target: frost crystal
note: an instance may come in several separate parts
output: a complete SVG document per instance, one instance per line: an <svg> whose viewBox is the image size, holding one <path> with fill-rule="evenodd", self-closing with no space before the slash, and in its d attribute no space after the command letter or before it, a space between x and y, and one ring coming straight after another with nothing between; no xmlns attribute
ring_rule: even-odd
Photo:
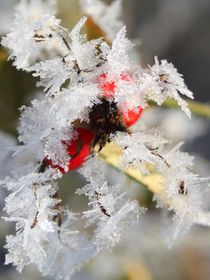
<svg viewBox="0 0 210 280"><path fill-rule="evenodd" d="M169 142L160 136L160 130L133 133L127 128L139 119L142 111L147 105L150 98L160 105L169 97L175 99L188 116L190 115L187 103L180 96L193 98L192 94L187 88L182 78L173 65L164 60L159 62L156 57L154 65L145 69L131 62L129 54L132 44L126 37L126 28L122 27L117 33L111 46L101 38L88 41L81 31L88 18L82 18L70 33L60 25L60 20L55 17L54 1L30 0L21 0L16 10L11 32L4 37L2 43L8 49L16 67L29 72L39 79L37 86L43 87L44 95L38 100L34 99L29 107L24 106L20 109L21 115L18 129L20 145L13 147L12 168L1 182L9 193L5 200L5 221L16 223L16 233L7 237L7 249L6 264L12 263L21 271L28 264L35 263L43 275L51 275L57 279L70 279L71 275L103 249L113 247L132 223L137 221L144 209L140 208L137 201L130 200L120 186L111 186L104 174L104 166L94 154L102 149L107 142L114 141L122 148L121 168L134 167L140 170L143 175L156 171L162 176L161 192L155 195L158 207L166 208L173 213L172 240L176 239L179 233L183 233L194 223L209 224L207 220L209 213L203 213L202 200L207 180L198 178L193 172L193 159L187 154L180 151L181 144L172 148ZM83 165L79 171L88 183L75 192L80 195L85 195L89 201L87 210L77 214L63 207L57 183L64 173L69 171L73 161L75 168ZM108 8L101 0L82 0L81 4L87 15L93 18L111 39L121 25L118 19L121 1L116 1ZM83 132L78 134L78 128Z"/></svg>
<svg viewBox="0 0 210 280"><path fill-rule="evenodd" d="M61 88L61 87L68 78L69 80L70 73L68 72L70 72L67 66L63 63L61 58L54 58L54 59L43 61L34 65L34 66L28 69L29 70L35 72L33 75L35 77L40 77L41 81L37 83L37 86L41 86L44 87L44 90L49 92L47 93L52 94L56 94Z"/></svg>
<svg viewBox="0 0 210 280"><path fill-rule="evenodd" d="M88 42L85 40L85 36L80 34L81 30L85 23L87 19L86 17L83 17L70 33L71 45L71 49L76 61L77 62L80 69L89 70L95 66L99 63L99 60L97 54L98 53L96 47L97 46L99 45L101 40L100 39L96 40L92 40Z"/></svg>
<svg viewBox="0 0 210 280"><path fill-rule="evenodd" d="M52 275L56 279L70 279L73 273L78 270L88 261L95 256L96 252L96 248L94 244L90 241L88 239L86 235L82 234L75 228L74 224L78 219L77 215L73 214L72 212L66 211L65 215L66 219L61 226L59 230L59 235L50 234L49 239L50 246L48 246L46 253L47 253L47 257L44 270L42 275Z"/></svg>
<svg viewBox="0 0 210 280"><path fill-rule="evenodd" d="M124 27L120 29L120 30L116 35L116 37L114 41L113 42L112 47L108 55L107 56L107 61L111 69L113 69L114 74L115 73L119 72L119 74L123 72L129 71L131 67L130 65L130 61L129 57L128 52L133 45L131 43L126 37L126 28L124 25ZM123 60L122 58L123 56Z"/></svg>
<svg viewBox="0 0 210 280"><path fill-rule="evenodd" d="M122 168L130 166L139 168L142 173L148 173L150 169L146 168L146 164L150 164L151 166L155 166L156 170L163 176L163 180L161 184L162 191L154 197L157 202L158 207L165 207L174 213L173 220L174 224L172 233L170 235L172 240L176 239L179 233L184 233L190 226L198 221L198 217L202 211L202 207L204 194L208 191L208 186L205 184L210 180L200 178L192 172L193 164L193 158L186 153L180 151L181 143L172 148L166 148L167 141L152 131L149 133L135 133L131 135L126 135L119 134L115 139L116 142L125 149L122 158ZM154 168L150 170L153 172Z"/></svg>
<svg viewBox="0 0 210 280"><path fill-rule="evenodd" d="M7 178L2 182L11 193L6 199L5 211L11 217L5 218L7 220L5 221L16 222L16 235L7 236L7 243L6 247L9 252L6 259L6 263L13 263L19 267L17 268L21 271L24 266L30 263L36 263L41 271L46 255L44 248L44 244L47 240L47 235L48 233L56 230L54 223L49 221L49 217L54 215L52 210L57 203L53 196L57 190L57 186L52 182L58 179L60 175L56 174L55 170L51 169L42 174L38 173L32 173L17 179Z"/></svg>
<svg viewBox="0 0 210 280"><path fill-rule="evenodd" d="M172 63L169 63L165 60L158 61L157 57L155 57L155 64L149 68L148 72L145 76L145 86L146 94L148 98L154 100L159 106L164 102L166 98L171 98L176 100L184 112L190 117L191 115L187 102L183 100L180 96L180 94L187 96L189 98L193 99L193 95L191 91L187 88L181 75L177 71L177 70Z"/></svg>
<svg viewBox="0 0 210 280"><path fill-rule="evenodd" d="M130 224L138 221L138 217L140 213L137 201L131 201L128 199L126 199L126 193L122 193L120 186L109 186L101 170L104 168L102 163L96 158L91 158L93 159L89 159L85 166L80 170L81 174L90 182L86 186L78 190L76 194L83 194L88 197L89 201L89 205L91 209L83 213L83 218L87 219L86 227L92 224L96 224L96 228L94 234L95 235L94 239L99 248L109 248L114 246L119 241L121 236L124 231Z"/></svg>
<svg viewBox="0 0 210 280"><path fill-rule="evenodd" d="M60 22L60 20L56 19L54 15L49 14L52 10L52 1L46 1L41 0L35 1L36 0L25 1L23 0L18 6L16 10L14 22L10 32L7 36L2 39L2 44L9 49L11 53L10 58L14 59L14 65L19 69L23 68L27 68L31 63L40 58L42 49L47 48L47 49L52 48L53 50L53 46L47 46L50 38L55 36L55 30L57 30Z"/></svg>

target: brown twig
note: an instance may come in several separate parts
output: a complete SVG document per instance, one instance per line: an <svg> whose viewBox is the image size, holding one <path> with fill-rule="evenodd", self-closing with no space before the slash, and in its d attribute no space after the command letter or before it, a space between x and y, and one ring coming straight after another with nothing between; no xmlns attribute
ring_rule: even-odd
<svg viewBox="0 0 210 280"><path fill-rule="evenodd" d="M108 213L104 206L98 201L99 202L97 202L103 214L109 217L111 217L110 213L109 215ZM99 197L103 196L96 191L95 192L96 197L97 195L97 199L99 199Z"/></svg>

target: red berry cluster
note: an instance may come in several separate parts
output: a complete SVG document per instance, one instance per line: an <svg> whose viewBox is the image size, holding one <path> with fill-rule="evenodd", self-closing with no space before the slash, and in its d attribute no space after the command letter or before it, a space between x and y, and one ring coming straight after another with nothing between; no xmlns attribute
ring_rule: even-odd
<svg viewBox="0 0 210 280"><path fill-rule="evenodd" d="M77 132L77 137L69 142L65 141L63 142L66 147L68 154L71 158L68 165L68 170L70 171L76 169L82 165L86 159L92 152L92 147L97 144L98 138L96 131L94 131L94 127L98 128L96 124L102 120L95 120L99 116L96 111L91 113L93 121L93 125L88 127L83 127L75 128L76 134ZM117 104L113 102L115 93L117 86L115 80L110 80L107 73L102 73L98 79L98 85L102 95L101 97L104 102L100 106L100 110L103 110L103 118L108 118L106 108L103 108L104 104L112 104L109 106L113 112L113 104ZM114 116L115 120L112 116L111 125L113 122L120 123L120 127L127 128L134 124L140 117L144 109L140 106L135 110L129 110L125 113L118 108L117 107L117 112ZM45 158L42 165L57 168L64 174L64 169L58 165L53 164L52 159ZM121 80L129 82L131 81L131 77L127 74L121 74L119 78ZM113 132L110 127L107 133ZM116 129L117 126L115 124L114 129ZM95 109L93 106L93 112ZM120 121L119 120L120 115Z"/></svg>

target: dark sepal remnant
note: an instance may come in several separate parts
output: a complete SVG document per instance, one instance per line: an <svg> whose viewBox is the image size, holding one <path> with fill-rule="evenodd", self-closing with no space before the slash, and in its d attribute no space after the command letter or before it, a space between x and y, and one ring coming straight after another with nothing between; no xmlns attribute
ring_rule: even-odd
<svg viewBox="0 0 210 280"><path fill-rule="evenodd" d="M118 131L124 132L128 130L127 129L123 122L121 113L120 113L116 103L113 101L102 98L100 103L94 105L89 115L90 123L89 122L90 130L94 132L95 136L95 138L93 143L93 147L94 147L99 144L99 151L102 149L107 142L110 142L110 136Z"/></svg>
<svg viewBox="0 0 210 280"><path fill-rule="evenodd" d="M183 195L187 195L188 193L188 192L185 186L185 182L183 181L182 180L179 186L179 194Z"/></svg>
<svg viewBox="0 0 210 280"><path fill-rule="evenodd" d="M45 171L49 166L49 165L46 160L45 158L41 163L39 169L38 168L38 173L44 173Z"/></svg>

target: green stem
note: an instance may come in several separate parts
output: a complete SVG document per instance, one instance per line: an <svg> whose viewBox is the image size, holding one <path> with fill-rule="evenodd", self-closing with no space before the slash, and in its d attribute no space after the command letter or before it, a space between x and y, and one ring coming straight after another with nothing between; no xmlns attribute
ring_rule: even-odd
<svg viewBox="0 0 210 280"><path fill-rule="evenodd" d="M190 109L192 113L196 115L201 117L210 118L210 104L206 104L199 102L195 101L187 100ZM165 101L162 106L168 108L179 108L179 106L175 100L169 99ZM151 101L151 102L148 103L151 105L155 105L155 103Z"/></svg>

